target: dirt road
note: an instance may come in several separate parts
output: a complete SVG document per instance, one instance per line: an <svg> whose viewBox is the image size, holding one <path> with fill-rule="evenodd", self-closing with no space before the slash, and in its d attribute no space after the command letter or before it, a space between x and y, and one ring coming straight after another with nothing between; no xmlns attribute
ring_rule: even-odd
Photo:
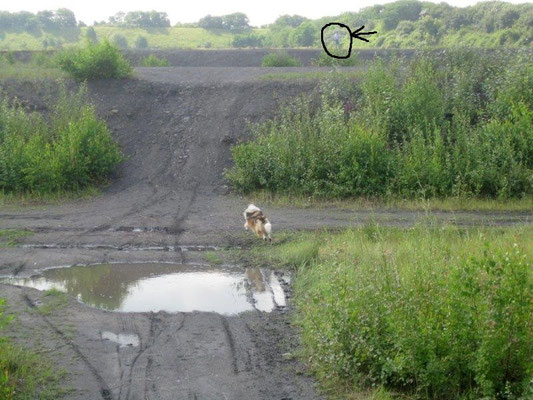
<svg viewBox="0 0 533 400"><path fill-rule="evenodd" d="M0 250L0 275L29 276L49 266L91 263L156 261L190 263L202 260L202 246L229 247L245 246L253 239L243 233L241 215L248 199L229 194L222 176L223 170L230 165L230 145L248 139L247 124L276 114L278 101L312 90L314 83L260 80L260 76L273 70L254 68L188 68L136 69L136 78L122 81L101 81L90 84L90 94L100 114L105 118L128 159L120 166L110 185L99 197L57 205L20 208L13 206L0 209L0 228L25 228L35 232L15 247ZM94 309L79 303L74 299L45 316L34 309L48 300L37 290L0 285L0 296L7 297L11 308L20 315L12 334L19 341L47 352L53 361L71 372L67 384L76 389L67 398L81 399L310 399L318 397L309 378L297 373L303 366L289 356L297 342L287 314L281 311L268 314L253 312L227 317L212 313L115 313ZM427 215L421 212L355 211L339 209L312 209L278 208L267 210L275 230L354 226L372 220L391 225L410 225ZM533 213L434 213L432 217L461 224L532 224ZM6 93L18 96L28 108L47 112L47 94L56 91L52 84L3 82ZM122 347L102 337L103 332L138 335L139 345Z"/></svg>

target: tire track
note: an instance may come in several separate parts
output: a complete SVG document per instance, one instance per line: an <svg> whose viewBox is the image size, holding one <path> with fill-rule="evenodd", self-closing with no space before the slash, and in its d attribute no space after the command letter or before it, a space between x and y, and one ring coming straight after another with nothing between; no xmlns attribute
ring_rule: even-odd
<svg viewBox="0 0 533 400"><path fill-rule="evenodd" d="M89 360L81 351L77 345L67 338L65 334L58 328L45 316L39 314L45 323L69 346L84 363L87 367L90 372L96 380L100 386L100 390L99 390L103 400L113 400L112 392L102 376L101 376L96 368ZM23 294L23 298L26 303L30 308L34 310L38 308L27 294Z"/></svg>
<svg viewBox="0 0 533 400"><path fill-rule="evenodd" d="M239 373L237 362L237 358L235 346L235 342L229 326L228 320L225 317L221 316L221 320L229 347L232 361L232 368L234 373L237 374Z"/></svg>

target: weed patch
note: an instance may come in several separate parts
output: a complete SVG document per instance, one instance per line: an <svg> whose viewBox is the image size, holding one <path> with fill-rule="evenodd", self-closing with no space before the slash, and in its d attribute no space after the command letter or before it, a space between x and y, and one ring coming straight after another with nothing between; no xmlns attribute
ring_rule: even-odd
<svg viewBox="0 0 533 400"><path fill-rule="evenodd" d="M0 189L5 193L29 193L38 194L65 191L80 191L89 186L104 182L115 165L121 162L123 158L104 121L98 118L94 109L87 99L86 87L82 87L76 95L68 95L65 90L54 107L51 117L47 119L36 113L28 113L17 103L10 105L6 98L0 104Z"/></svg>
<svg viewBox="0 0 533 400"><path fill-rule="evenodd" d="M492 398L528 398L531 394L533 339L533 270L531 265L533 232L530 228L485 228L465 229L435 224L421 224L409 229L383 228L374 223L335 235L319 233L304 240L309 244L320 243L317 257L310 264L299 266L295 282L295 299L297 307L297 323L301 326L305 359L325 386L331 390L350 387L353 392L382 386L388 392L421 399ZM283 251L294 246L288 242L277 253L282 262L287 259Z"/></svg>

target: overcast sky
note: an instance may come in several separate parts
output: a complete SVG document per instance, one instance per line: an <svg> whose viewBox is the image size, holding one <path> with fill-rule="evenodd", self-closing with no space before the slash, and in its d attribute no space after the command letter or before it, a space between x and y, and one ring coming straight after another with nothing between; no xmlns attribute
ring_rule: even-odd
<svg viewBox="0 0 533 400"><path fill-rule="evenodd" d="M15 11L29 11L34 12L46 9L68 8L76 14L77 19L91 25L95 20L99 21L104 20L119 11L154 10L167 12L172 24L179 22L194 22L207 14L220 15L236 12L244 12L249 17L251 25L257 26L273 22L279 16L285 14L298 14L313 19L325 16L337 15L346 11L357 11L361 8L376 4L382 4L390 2L390 0L329 0L325 1L309 0L305 1L271 0L264 1L244 0L230 0L226 1L214 0L187 1L139 0L44 0L0 0L0 10ZM448 4L462 7L475 4L477 0L447 0ZM512 3L523 3L529 1L519 0L507 0Z"/></svg>

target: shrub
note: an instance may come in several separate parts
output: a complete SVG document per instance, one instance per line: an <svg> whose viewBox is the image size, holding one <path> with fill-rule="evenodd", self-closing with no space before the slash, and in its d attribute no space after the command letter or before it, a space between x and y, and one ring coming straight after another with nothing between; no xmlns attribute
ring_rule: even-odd
<svg viewBox="0 0 533 400"><path fill-rule="evenodd" d="M148 47L148 42L146 38L146 37L140 35L140 36L137 37L135 41L135 47L138 49L144 49Z"/></svg>
<svg viewBox="0 0 533 400"><path fill-rule="evenodd" d="M130 76L132 72L132 68L128 62L120 52L118 48L109 43L109 41L105 40L97 44L87 42L85 48L65 51L58 55L58 64L61 69L69 74L76 80L83 80L113 78L121 78Z"/></svg>
<svg viewBox="0 0 533 400"><path fill-rule="evenodd" d="M232 46L237 48L252 47L259 48L264 47L264 37L256 34L245 34L243 35L237 35L233 38L232 42Z"/></svg>
<svg viewBox="0 0 533 400"><path fill-rule="evenodd" d="M111 34L110 41L111 43L119 48L124 49L126 49L128 46L128 42L125 36L124 36L120 34L116 33L112 35Z"/></svg>
<svg viewBox="0 0 533 400"><path fill-rule="evenodd" d="M92 26L90 27L88 27L86 31L85 36L87 40L93 43L97 43L98 41L96 32Z"/></svg>
<svg viewBox="0 0 533 400"><path fill-rule="evenodd" d="M279 118L252 126L252 141L235 146L232 150L234 165L225 175L237 191L265 190L275 193L334 197L371 196L422 197L471 196L507 198L533 195L532 129L533 119L533 69L526 59L512 62L503 67L483 55L479 57L463 52L452 52L434 60L422 55L406 66L398 59L388 64L378 60L355 85L347 79L337 79L337 74L331 74L320 87L321 99L291 100L291 106L283 109Z"/></svg>
<svg viewBox="0 0 533 400"><path fill-rule="evenodd" d="M451 228L419 226L411 229L380 229L377 235L367 236L365 228L346 232L336 237L322 237L318 260L298 271L295 286L295 296L299 323L301 327L306 359L322 381L331 386L366 387L385 387L390 390L411 394L413 398L432 399L456 399L493 398L508 399L529 398L531 391L530 383L533 376L533 269L531 248L521 248L516 242L526 243L531 240L531 231L467 231Z"/></svg>
<svg viewBox="0 0 533 400"><path fill-rule="evenodd" d="M165 58L160 58L152 54L146 57L141 61L141 65L145 67L167 67L171 65L169 61Z"/></svg>
<svg viewBox="0 0 533 400"><path fill-rule="evenodd" d="M122 156L118 148L104 122L97 117L94 109L87 101L86 88L82 87L76 95L70 96L64 91L55 106L49 121L36 113L28 114L16 103L11 107L5 98L0 104L0 191L13 192L47 193L58 191L76 191L101 182L107 178L115 165L122 161Z"/></svg>
<svg viewBox="0 0 533 400"><path fill-rule="evenodd" d="M292 56L286 52L274 52L276 53L271 53L264 56L262 60L262 67L296 67L301 65L300 60Z"/></svg>

